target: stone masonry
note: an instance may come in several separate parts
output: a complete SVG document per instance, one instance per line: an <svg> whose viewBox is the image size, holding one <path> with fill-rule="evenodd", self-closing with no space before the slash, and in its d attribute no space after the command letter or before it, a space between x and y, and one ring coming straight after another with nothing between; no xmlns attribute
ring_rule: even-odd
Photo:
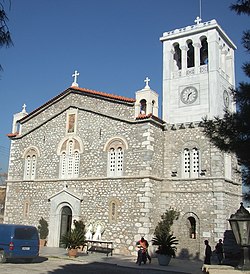
<svg viewBox="0 0 250 274"><path fill-rule="evenodd" d="M58 236L60 228L60 206L69 206L72 210L72 218L82 220L86 223L96 219L104 225L103 239L114 241L114 253L127 254L136 254L135 243L143 235L150 241L153 236L154 229L162 214L171 207L180 212L180 216L173 226L174 233L179 240L178 253L185 257L200 258L203 254L203 239L209 239L212 247L228 228L227 218L237 209L241 198L241 183L235 171L238 167L236 159L232 154L231 178L225 178L224 163L224 154L211 144L204 135L200 125L167 125L157 117L149 116L134 119L134 100L129 98L109 97L100 93L88 93L76 88L70 88L19 121L23 129L19 134L11 136L10 164L7 185L4 222L28 224L37 226L40 216L48 220L50 230L48 245L59 245L51 240ZM80 155L79 174L78 178L60 179L60 156L58 150L60 142L69 136L66 132L67 110L77 112L77 124L76 131L72 136L81 140L83 149ZM104 147L111 138L120 138L126 141L127 147L124 151L123 175L116 177L107 176L107 152ZM196 178L182 178L182 152L187 144L198 147L200 151L200 164L204 174ZM35 147L39 152L37 162L35 179L29 180L24 179L25 161L25 151L30 147ZM114 221L109 219L110 201L117 201L117 215ZM196 223L196 238L190 238L188 219L192 216Z"/></svg>

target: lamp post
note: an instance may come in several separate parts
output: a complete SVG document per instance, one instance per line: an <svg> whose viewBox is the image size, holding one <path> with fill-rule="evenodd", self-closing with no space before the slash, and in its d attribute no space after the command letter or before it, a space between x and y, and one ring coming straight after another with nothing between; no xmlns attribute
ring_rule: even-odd
<svg viewBox="0 0 250 274"><path fill-rule="evenodd" d="M241 267L240 265L240 269L245 270L249 270L250 268L250 263L249 258L248 249L250 245L250 213L244 207L242 202L239 208L234 215L233 213L228 220L230 224L234 234L237 244L241 246L243 249L243 263Z"/></svg>

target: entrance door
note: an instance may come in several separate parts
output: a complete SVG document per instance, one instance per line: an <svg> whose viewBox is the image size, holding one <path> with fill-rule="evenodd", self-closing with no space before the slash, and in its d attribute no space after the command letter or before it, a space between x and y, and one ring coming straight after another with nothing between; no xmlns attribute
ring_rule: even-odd
<svg viewBox="0 0 250 274"><path fill-rule="evenodd" d="M71 207L65 206L62 209L61 214L61 218L60 235L60 240L62 236L63 235L70 231L71 230L72 218L72 212L70 208ZM60 242L59 246L62 247Z"/></svg>

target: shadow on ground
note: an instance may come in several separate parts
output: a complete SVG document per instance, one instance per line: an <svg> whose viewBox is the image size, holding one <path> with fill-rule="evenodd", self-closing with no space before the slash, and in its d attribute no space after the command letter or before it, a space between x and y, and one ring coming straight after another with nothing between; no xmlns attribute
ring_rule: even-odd
<svg viewBox="0 0 250 274"><path fill-rule="evenodd" d="M133 268L120 266L113 264L100 263L78 264L74 264L70 263L72 264L63 265L59 268L52 271L46 272L49 274L68 274L72 273L77 274L97 274L95 273L102 274L111 274L109 273L116 274L186 274L183 272L178 272L164 271L144 268L143 264L140 268Z"/></svg>
<svg viewBox="0 0 250 274"><path fill-rule="evenodd" d="M28 262L24 259L8 259L6 263L7 265L8 263L15 264L27 264ZM48 258L47 257L39 256L39 257L35 259L31 262L28 263L32 264L41 263L48 260Z"/></svg>

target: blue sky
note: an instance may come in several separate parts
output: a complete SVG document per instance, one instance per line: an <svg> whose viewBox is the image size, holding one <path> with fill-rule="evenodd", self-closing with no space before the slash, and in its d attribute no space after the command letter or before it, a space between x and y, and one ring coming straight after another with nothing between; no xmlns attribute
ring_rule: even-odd
<svg viewBox="0 0 250 274"><path fill-rule="evenodd" d="M11 132L13 114L21 111L23 103L27 104L27 111L30 112L38 107L70 86L73 80L71 76L76 69L81 73L78 79L79 86L134 98L135 91L144 87L144 80L147 75L151 79L150 86L160 94L162 86L162 45L159 40L163 32L194 24L194 20L200 13L199 0L181 0L177 1L165 0L21 0L11 0L11 10L8 9L8 0L5 0L6 11L9 18L9 27L15 47L7 48L0 48L0 63L4 69L0 74L0 91L1 97L0 118L0 172L6 171L10 142L5 135ZM249 28L249 17L243 15L239 16L229 9L230 4L237 0L202 0L202 20L207 21L215 19L237 46L236 57L236 82L247 81L241 69L242 64L248 57L241 45L242 31Z"/></svg>

